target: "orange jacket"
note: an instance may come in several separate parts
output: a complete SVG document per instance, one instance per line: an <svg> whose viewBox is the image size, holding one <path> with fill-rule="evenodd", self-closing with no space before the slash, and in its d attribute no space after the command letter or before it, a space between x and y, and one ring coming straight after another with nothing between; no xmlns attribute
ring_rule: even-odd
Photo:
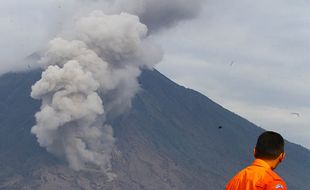
<svg viewBox="0 0 310 190"><path fill-rule="evenodd" d="M228 183L226 187L226 190L287 190L286 184L285 183L282 178L277 175L270 167L267 163L262 160L258 159L256 159L251 165L241 171L231 179Z"/></svg>

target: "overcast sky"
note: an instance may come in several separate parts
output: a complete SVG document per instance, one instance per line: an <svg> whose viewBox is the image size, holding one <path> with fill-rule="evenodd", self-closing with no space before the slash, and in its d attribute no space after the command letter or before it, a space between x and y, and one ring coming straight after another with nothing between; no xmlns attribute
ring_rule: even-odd
<svg viewBox="0 0 310 190"><path fill-rule="evenodd" d="M205 0L203 8L196 18L180 22L175 26L151 33L152 37L164 50L164 59L156 68L173 80L182 85L197 90L228 109L269 130L275 130L281 133L289 140L310 148L310 55L308 51L310 47L310 3L303 0L294 1L290 0L262 0L258 1L242 0ZM27 1L19 0L2 0L0 4L0 42L1 46L0 57L0 74L13 70L27 68L20 60L41 48L62 28L67 16L79 8L72 0L31 0ZM145 16L145 20L153 20ZM86 1L78 0L85 3Z"/></svg>
<svg viewBox="0 0 310 190"><path fill-rule="evenodd" d="M272 1L264 0L257 1L237 0L233 1L225 0L214 0L208 2L200 16L195 19L181 24L157 37L157 41L161 44L165 53L164 59L157 68L176 82L190 88L197 90L232 111L244 117L265 129L280 131L287 139L310 148L310 56L308 52L310 48L310 2L304 1L276 0Z"/></svg>

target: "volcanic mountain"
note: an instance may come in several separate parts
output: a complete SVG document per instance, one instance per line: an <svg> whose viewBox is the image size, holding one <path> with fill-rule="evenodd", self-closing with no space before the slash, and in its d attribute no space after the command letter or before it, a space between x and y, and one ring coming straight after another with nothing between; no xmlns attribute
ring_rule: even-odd
<svg viewBox="0 0 310 190"><path fill-rule="evenodd" d="M222 107L203 95L193 90L182 87L167 78L157 71L144 71L139 79L141 89L133 100L131 109L126 113L116 118L110 119L109 123L113 126L116 145L112 160L113 170L117 175L116 180L110 181L102 173L93 171L83 171L77 172L70 169L67 163L55 157L39 146L35 137L30 132L31 127L35 124L34 114L40 109L40 102L30 97L31 86L39 79L41 74L40 69L22 73L8 73L0 77L0 190L52 190L59 189L74 190L79 189L126 190L217 190L224 189L226 183L237 171L251 163L253 159L252 152L257 137L263 130L252 123ZM277 171L286 181L289 189L300 190L308 189L310 185L310 151L296 144L286 142L287 157L284 163L280 165Z"/></svg>

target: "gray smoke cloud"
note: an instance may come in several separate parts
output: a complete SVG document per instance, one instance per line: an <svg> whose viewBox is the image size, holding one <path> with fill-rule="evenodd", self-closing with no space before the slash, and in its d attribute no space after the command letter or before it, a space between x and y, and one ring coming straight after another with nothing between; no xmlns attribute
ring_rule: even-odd
<svg viewBox="0 0 310 190"><path fill-rule="evenodd" d="M94 11L89 16L78 19L72 33L74 40L67 40L59 37L50 41L47 49L39 62L44 71L40 80L33 85L31 95L35 99L42 100L41 110L35 115L37 123L30 131L36 136L40 145L52 153L67 160L71 168L75 170L96 169L103 171L111 178L113 178L111 162L111 154L114 148L115 140L112 127L108 125L106 119L108 114L119 114L130 107L132 99L139 89L137 78L140 74L142 69L151 69L162 59L162 51L148 39L147 27L141 23L138 17L130 14L124 13L116 15L107 15L100 11Z"/></svg>
<svg viewBox="0 0 310 190"><path fill-rule="evenodd" d="M59 2L59 6L63 6L67 8L66 12L72 12L73 17L77 17L86 13L90 11L99 9L103 11L108 14L118 14L122 12L125 12L139 16L141 22L145 24L151 32L155 32L160 30L166 28L173 26L179 22L187 19L191 19L196 17L201 11L202 5L205 1L201 0L190 0L192 1L184 0L74 0L76 1Z"/></svg>
<svg viewBox="0 0 310 190"><path fill-rule="evenodd" d="M138 15L143 23L146 24L151 31L156 31L160 30L164 28L170 27L183 20L195 18L200 12L202 6L203 0L190 0L192 1L184 0L117 0L115 3L116 9L120 9L122 11L126 11Z"/></svg>
<svg viewBox="0 0 310 190"><path fill-rule="evenodd" d="M156 0L71 0L65 1L59 0L50 2L57 10L57 16L53 22L58 24L55 28L59 30L58 37L50 41L45 51L38 53L43 55L38 63L43 70L41 79L32 86L31 97L42 101L41 109L36 115L36 125L32 127L31 131L37 138L40 145L57 156L66 160L71 168L75 170L101 170L112 180L115 176L112 171L111 156L115 148L115 139L113 135L113 129L106 120L110 117L124 113L131 105L131 101L140 88L137 79L143 69L152 69L162 58L162 51L150 39L149 34L171 26L182 20L195 17L198 13L201 6L202 0L194 0L189 3L184 0ZM65 18L61 21L57 21L57 18Z"/></svg>

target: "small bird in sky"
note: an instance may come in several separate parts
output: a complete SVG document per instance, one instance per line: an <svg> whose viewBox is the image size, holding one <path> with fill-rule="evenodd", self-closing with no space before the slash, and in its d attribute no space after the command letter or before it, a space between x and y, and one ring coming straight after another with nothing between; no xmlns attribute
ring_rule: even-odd
<svg viewBox="0 0 310 190"><path fill-rule="evenodd" d="M234 62L235 61L231 61L230 64L230 66L233 66Z"/></svg>
<svg viewBox="0 0 310 190"><path fill-rule="evenodd" d="M300 117L300 114L295 112L290 113L293 115L297 115L295 116Z"/></svg>

